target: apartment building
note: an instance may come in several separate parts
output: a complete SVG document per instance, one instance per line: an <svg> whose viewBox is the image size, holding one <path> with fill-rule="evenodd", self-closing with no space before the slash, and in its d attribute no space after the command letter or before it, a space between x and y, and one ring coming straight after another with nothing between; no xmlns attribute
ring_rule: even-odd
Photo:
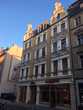
<svg viewBox="0 0 83 110"><path fill-rule="evenodd" d="M17 74L13 74L14 72L14 66L20 63L21 61L22 52L22 48L21 48L15 44L13 45L9 48L5 49L1 49L0 54L0 94L1 98L3 93L3 95L6 94L16 94L16 82L14 81L17 81L12 79L16 77L15 75Z"/></svg>
<svg viewBox="0 0 83 110"><path fill-rule="evenodd" d="M70 37L71 47L71 51L72 67L72 71L74 80L76 99L76 105L79 106L83 105L83 0L79 0L77 1L70 6L68 10L69 14L69 22L70 28L69 26L70 30L69 28L70 32Z"/></svg>
<svg viewBox="0 0 83 110"><path fill-rule="evenodd" d="M55 4L54 3L54 8L52 14L50 18L50 22L46 21L38 26L35 30L32 29L32 25L30 24L24 36L23 46L23 53L21 66L20 71L20 75L19 80L17 84L18 87L17 102L21 103L42 105L55 107L56 108L62 108L65 110L76 110L76 100L74 77L72 76L74 76L72 68L71 45L70 29L69 22L71 21L73 22L68 15L69 14L69 10L68 13L64 10L64 8L59 0L57 0ZM74 43L73 40L75 41L76 40L74 36L74 39L72 40L72 44ZM75 62L77 60L76 58ZM82 49L83 51L83 46Z"/></svg>

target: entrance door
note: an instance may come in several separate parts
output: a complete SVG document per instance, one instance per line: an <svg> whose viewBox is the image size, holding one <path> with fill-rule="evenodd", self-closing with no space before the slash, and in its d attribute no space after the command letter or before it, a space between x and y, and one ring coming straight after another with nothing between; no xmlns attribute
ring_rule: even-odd
<svg viewBox="0 0 83 110"><path fill-rule="evenodd" d="M23 103L26 103L26 96L27 90L27 86L23 86L25 87L20 87L20 96L19 101Z"/></svg>
<svg viewBox="0 0 83 110"><path fill-rule="evenodd" d="M31 98L30 103L32 104L36 104L36 86L35 85L30 87L31 89L31 97L30 100Z"/></svg>

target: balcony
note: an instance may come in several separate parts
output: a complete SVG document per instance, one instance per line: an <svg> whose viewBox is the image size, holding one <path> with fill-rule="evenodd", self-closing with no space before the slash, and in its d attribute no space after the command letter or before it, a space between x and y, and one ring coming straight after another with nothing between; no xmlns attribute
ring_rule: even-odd
<svg viewBox="0 0 83 110"><path fill-rule="evenodd" d="M58 57L63 56L69 54L70 51L69 48L64 48L66 49L63 49L56 51L51 54L51 57Z"/></svg>
<svg viewBox="0 0 83 110"><path fill-rule="evenodd" d="M29 65L31 60L27 61L25 61L21 62L21 66L24 66Z"/></svg>
<svg viewBox="0 0 83 110"><path fill-rule="evenodd" d="M71 70L69 69L66 70L62 71L64 70L59 71L61 70L57 71L57 73L53 72L49 73L45 73L41 74L39 73L35 75L32 76L32 79L36 81L36 80L40 80L53 79L64 79L71 78L72 77Z"/></svg>
<svg viewBox="0 0 83 110"><path fill-rule="evenodd" d="M35 47L40 47L40 48L44 46L45 44L45 47L47 43L47 39L45 40L40 42L36 44L35 43Z"/></svg>
<svg viewBox="0 0 83 110"><path fill-rule="evenodd" d="M45 61L45 60L47 56L43 56L41 57L36 57L38 58L34 59L34 63L39 63Z"/></svg>
<svg viewBox="0 0 83 110"><path fill-rule="evenodd" d="M61 36L64 35L66 34L64 33L68 33L68 29L62 29L61 32L58 32L54 33L53 38L57 37L61 35Z"/></svg>
<svg viewBox="0 0 83 110"><path fill-rule="evenodd" d="M28 82L33 81L38 81L39 80L44 81L54 79L55 81L59 81L59 79L65 79L72 78L72 76L71 69L67 69L67 70L62 71L64 70L58 70L57 72L45 73L42 74L38 73L35 75L30 76L26 77L27 76L23 77L25 76L22 77L19 77L18 83ZM83 70L82 69L82 71L83 71Z"/></svg>

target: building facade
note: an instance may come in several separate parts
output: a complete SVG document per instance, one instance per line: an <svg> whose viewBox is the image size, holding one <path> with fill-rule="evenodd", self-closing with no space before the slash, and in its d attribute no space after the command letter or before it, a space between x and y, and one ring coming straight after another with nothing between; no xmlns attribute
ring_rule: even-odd
<svg viewBox="0 0 83 110"><path fill-rule="evenodd" d="M83 0L79 0L77 1L70 6L68 10L69 14L69 28L70 36L71 48L71 52L72 66L72 70L73 74L74 82L76 93L75 93L77 97L76 98L76 105L79 106L83 105Z"/></svg>
<svg viewBox="0 0 83 110"><path fill-rule="evenodd" d="M63 108L66 110L76 110L76 106L75 89L72 67L71 47L71 46L69 22L70 17L69 19L68 13L64 10L64 8L59 0L57 0L54 6L53 12L50 19L50 24L46 19L46 21L37 27L37 29L33 30L32 27L32 25L29 25L27 31L24 36L24 40L23 45L24 43L23 52L22 61L20 69L20 77L17 85L18 87L18 89L17 102L29 104L45 105L50 106L57 108ZM83 51L83 46L82 49Z"/></svg>
<svg viewBox="0 0 83 110"><path fill-rule="evenodd" d="M21 48L15 44L16 45L14 45L7 49L2 49L0 52L0 96L2 96L2 94L10 94L8 93L16 94L16 84L15 80L12 80L13 76L14 76L13 71L15 70L13 70L15 65L21 62L22 50L22 48Z"/></svg>

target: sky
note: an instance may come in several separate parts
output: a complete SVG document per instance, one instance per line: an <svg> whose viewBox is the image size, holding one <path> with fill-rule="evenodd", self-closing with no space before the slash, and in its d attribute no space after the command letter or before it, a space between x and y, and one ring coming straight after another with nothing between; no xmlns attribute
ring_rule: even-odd
<svg viewBox="0 0 83 110"><path fill-rule="evenodd" d="M34 29L36 28L38 24L41 24L44 20L48 19L48 21L50 17L52 12L55 0L0 0L0 47L7 48L5 47L9 47L13 44L17 44L22 47L23 43L23 38L25 31L26 33L26 28L28 24L32 24ZM68 6L76 0L61 0L62 3L65 8L66 10Z"/></svg>

